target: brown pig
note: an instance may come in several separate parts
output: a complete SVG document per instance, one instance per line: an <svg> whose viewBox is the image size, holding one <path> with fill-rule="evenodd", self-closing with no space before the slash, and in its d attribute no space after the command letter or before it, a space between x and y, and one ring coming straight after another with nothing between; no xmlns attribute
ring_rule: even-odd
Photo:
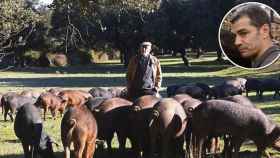
<svg viewBox="0 0 280 158"><path fill-rule="evenodd" d="M61 122L61 138L64 149L65 158L70 158L70 148L72 141L74 145L74 152L75 158L92 158L95 151L96 140L97 134L97 124L96 120L92 114L87 108L86 106L81 106L79 107L69 107L65 114L64 114L63 118Z"/></svg>

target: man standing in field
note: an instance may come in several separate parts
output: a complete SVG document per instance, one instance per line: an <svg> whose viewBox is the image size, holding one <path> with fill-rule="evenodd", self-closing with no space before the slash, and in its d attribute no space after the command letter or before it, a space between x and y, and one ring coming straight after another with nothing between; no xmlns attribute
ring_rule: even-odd
<svg viewBox="0 0 280 158"><path fill-rule="evenodd" d="M250 59L252 68L258 68L267 66L277 60L280 54L280 48L272 41L271 28L271 24L269 16L265 10L258 4L247 4L235 12L231 20L232 26L232 31L235 35L235 44L240 52L240 56L246 59Z"/></svg>
<svg viewBox="0 0 280 158"><path fill-rule="evenodd" d="M129 62L127 76L127 87L128 95L129 99L134 100L144 95L153 95L157 96L161 85L162 79L162 75L160 63L158 59L154 56L150 54L152 45L151 42L142 42L140 46L140 53L131 58Z"/></svg>

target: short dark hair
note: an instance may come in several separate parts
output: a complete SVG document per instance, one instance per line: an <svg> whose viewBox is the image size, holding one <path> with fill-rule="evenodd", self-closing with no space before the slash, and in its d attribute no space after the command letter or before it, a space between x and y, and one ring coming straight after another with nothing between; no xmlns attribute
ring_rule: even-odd
<svg viewBox="0 0 280 158"><path fill-rule="evenodd" d="M271 21L270 17L267 12L266 12L264 8L263 8L258 4L248 4L244 6L243 6L234 13L230 21L232 23L234 23L242 17L246 16L250 19L250 23L253 27L254 26L259 29L261 27L265 24L268 24L269 28L269 33L270 37L272 37L271 30Z"/></svg>

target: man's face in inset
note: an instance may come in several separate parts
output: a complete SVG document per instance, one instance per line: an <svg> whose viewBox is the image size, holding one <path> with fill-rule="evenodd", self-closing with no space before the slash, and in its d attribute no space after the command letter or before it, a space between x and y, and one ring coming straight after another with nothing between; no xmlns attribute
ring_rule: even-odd
<svg viewBox="0 0 280 158"><path fill-rule="evenodd" d="M151 52L151 45L141 45L140 50L140 54L146 56Z"/></svg>
<svg viewBox="0 0 280 158"><path fill-rule="evenodd" d="M242 57L245 58L254 58L262 51L262 47L263 37L262 29L263 25L261 28L254 27L256 26L251 25L249 17L245 16L242 16L232 24L232 32L236 35L235 40L235 44L240 52Z"/></svg>

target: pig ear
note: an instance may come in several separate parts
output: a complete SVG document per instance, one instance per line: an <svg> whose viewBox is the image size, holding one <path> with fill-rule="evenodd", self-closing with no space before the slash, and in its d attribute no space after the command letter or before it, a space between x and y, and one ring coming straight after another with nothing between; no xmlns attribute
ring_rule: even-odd
<svg viewBox="0 0 280 158"><path fill-rule="evenodd" d="M57 96L62 100L62 104L63 103L67 102L67 98L66 98L63 96Z"/></svg>
<svg viewBox="0 0 280 158"><path fill-rule="evenodd" d="M188 107L186 112L187 116L188 119L192 118L192 113L194 109L193 107Z"/></svg>
<svg viewBox="0 0 280 158"><path fill-rule="evenodd" d="M194 108L193 107L189 107L187 110L189 111L187 112L191 112L189 113L193 112Z"/></svg>
<svg viewBox="0 0 280 158"><path fill-rule="evenodd" d="M89 101L91 97L85 97L85 103Z"/></svg>
<svg viewBox="0 0 280 158"><path fill-rule="evenodd" d="M139 106L133 106L133 111L135 111L136 112L141 110L142 108Z"/></svg>
<svg viewBox="0 0 280 158"><path fill-rule="evenodd" d="M36 107L40 107L42 104L42 103L40 96L34 104Z"/></svg>
<svg viewBox="0 0 280 158"><path fill-rule="evenodd" d="M63 100L64 100L62 96L58 94L57 97Z"/></svg>
<svg viewBox="0 0 280 158"><path fill-rule="evenodd" d="M95 112L100 112L100 109L94 109Z"/></svg>

